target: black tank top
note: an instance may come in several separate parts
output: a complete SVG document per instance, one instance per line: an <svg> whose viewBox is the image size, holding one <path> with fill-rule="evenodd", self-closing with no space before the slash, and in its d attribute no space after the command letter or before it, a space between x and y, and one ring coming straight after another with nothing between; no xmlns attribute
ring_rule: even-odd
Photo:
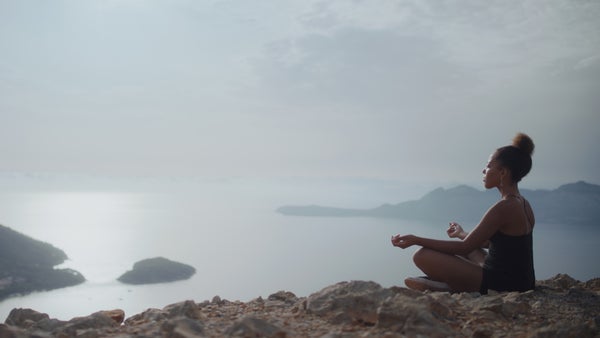
<svg viewBox="0 0 600 338"><path fill-rule="evenodd" d="M532 232L521 236L511 236L498 231L490 239L489 251L484 264L484 277L487 288L499 291L524 291L534 289L535 285L535 277L533 259L533 245Z"/></svg>

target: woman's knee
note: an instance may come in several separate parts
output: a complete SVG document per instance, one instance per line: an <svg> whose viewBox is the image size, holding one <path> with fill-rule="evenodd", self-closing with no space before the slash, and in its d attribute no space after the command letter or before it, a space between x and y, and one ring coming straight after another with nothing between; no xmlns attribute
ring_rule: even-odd
<svg viewBox="0 0 600 338"><path fill-rule="evenodd" d="M432 254L433 251L429 249L425 248L420 248L414 253L413 257L413 261L418 267L425 265L430 260L433 255Z"/></svg>

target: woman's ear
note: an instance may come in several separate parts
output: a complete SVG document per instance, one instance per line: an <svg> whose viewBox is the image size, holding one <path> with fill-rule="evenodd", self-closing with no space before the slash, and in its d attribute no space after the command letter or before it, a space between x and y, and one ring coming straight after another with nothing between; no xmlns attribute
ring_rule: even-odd
<svg viewBox="0 0 600 338"><path fill-rule="evenodd" d="M506 178L510 177L510 170L508 168L504 167L502 167L502 170L501 168L500 173L501 177Z"/></svg>
<svg viewBox="0 0 600 338"><path fill-rule="evenodd" d="M508 171L505 167L501 167L500 171L499 172L500 176L503 178L507 175Z"/></svg>

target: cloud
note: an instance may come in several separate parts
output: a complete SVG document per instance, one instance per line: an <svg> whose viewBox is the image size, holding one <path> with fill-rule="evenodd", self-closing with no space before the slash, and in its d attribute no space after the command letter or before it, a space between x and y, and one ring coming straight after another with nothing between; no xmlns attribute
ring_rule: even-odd
<svg viewBox="0 0 600 338"><path fill-rule="evenodd" d="M368 1L346 1L334 0L324 1L320 0L314 2L309 10L300 15L298 18L300 22L307 30L324 33L338 29L343 29L351 27L359 27L370 30L386 30L399 25L409 20L418 3L414 4L410 1L385 0L379 1L375 4Z"/></svg>
<svg viewBox="0 0 600 338"><path fill-rule="evenodd" d="M378 113L402 110L408 112L415 109L423 114L428 103L451 91L457 82L466 85L472 85L470 77L458 67L446 61L440 51L440 46L436 41L422 37L407 36L391 30L348 29L338 30L330 35L318 34L311 34L292 40L282 40L271 43L266 49L264 56L256 61L256 70L262 85L267 93L274 93L273 97L295 105L307 107L323 105L338 107L347 111Z"/></svg>
<svg viewBox="0 0 600 338"><path fill-rule="evenodd" d="M574 4L567 2L548 3L536 1L523 1L519 6L501 1L481 3L475 2L436 2L386 1L381 5L363 1L353 2L315 2L313 9L299 16L298 20L305 25L306 33L271 42L254 64L260 84L266 93L274 92L279 99L290 104L307 106L329 104L348 110L392 110L397 107L433 109L428 104L435 101L468 97L475 92L495 92L523 82L552 81L547 75L563 72L564 64L571 73L579 60L597 54L600 39L593 37L600 27L589 12L600 14L600 6L588 3Z"/></svg>
<svg viewBox="0 0 600 338"><path fill-rule="evenodd" d="M409 1L385 2L384 10L378 12L377 5L365 1L349 2L316 2L314 8L298 17L306 32L268 43L254 65L262 95L278 102L284 115L328 116L351 121L338 133L347 139L345 146L340 142L337 151L343 153L347 149L362 149L372 163L418 174L421 167L435 168L438 160L459 161L473 167L477 166L474 160L464 158L457 149L483 154L508 141L516 131L523 130L535 135L543 147L568 151L555 135L562 132L571 135L571 145L596 154L589 137L576 136L577 131L599 120L589 113L599 105L596 93L600 87L600 77L595 74L596 59L600 46L598 21L594 19L600 8L596 2L561 2L523 1L516 4L502 1L480 2L413 2ZM571 171L586 160L569 152ZM359 129L366 137L358 141L349 140ZM581 177L599 177L589 171L578 170ZM429 171L429 174L466 176L457 173ZM370 129L367 120L356 116L369 117L378 128ZM406 145L419 139L419 150ZM552 160L542 157L541 162L551 166Z"/></svg>

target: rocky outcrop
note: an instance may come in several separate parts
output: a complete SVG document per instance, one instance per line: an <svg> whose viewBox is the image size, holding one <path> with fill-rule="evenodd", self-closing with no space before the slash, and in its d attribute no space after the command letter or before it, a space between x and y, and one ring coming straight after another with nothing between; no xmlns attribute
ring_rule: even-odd
<svg viewBox="0 0 600 338"><path fill-rule="evenodd" d="M59 321L29 309L14 309L0 328L0 337L127 337L132 336L155 337L341 337L516 337L600 337L600 278L581 283L566 275L558 275L548 280L538 282L536 290L523 293L492 293L484 296L474 293L419 292L400 287L383 288L378 283L361 281L342 282L325 288L307 297L296 297L293 293L282 291L270 295L267 299L259 298L246 302L221 300L217 295L212 300L199 303L190 300L170 305L162 309L150 309L123 320L124 315L118 310L98 312L86 317L76 318L69 321Z"/></svg>
<svg viewBox="0 0 600 338"><path fill-rule="evenodd" d="M187 279L191 277L196 271L194 267L181 263L172 261L162 257L157 257L139 261L135 263L132 270L128 271L119 277L118 280L123 283L130 284L148 284L170 282Z"/></svg>

